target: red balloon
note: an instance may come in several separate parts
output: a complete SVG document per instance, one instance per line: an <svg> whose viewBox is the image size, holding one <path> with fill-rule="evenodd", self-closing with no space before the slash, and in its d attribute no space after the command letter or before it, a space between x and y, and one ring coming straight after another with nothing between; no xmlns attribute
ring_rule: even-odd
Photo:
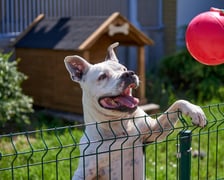
<svg viewBox="0 0 224 180"><path fill-rule="evenodd" d="M211 8L210 11L202 13L193 18L191 22L189 24L186 31L186 45L188 50L193 57L198 61L203 64L210 65L218 65L224 63L224 10L219 9L215 8Z"/></svg>

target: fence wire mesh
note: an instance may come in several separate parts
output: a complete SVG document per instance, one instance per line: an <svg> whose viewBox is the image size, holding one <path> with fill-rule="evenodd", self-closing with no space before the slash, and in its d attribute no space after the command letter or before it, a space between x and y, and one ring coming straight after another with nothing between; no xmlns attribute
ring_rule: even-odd
<svg viewBox="0 0 224 180"><path fill-rule="evenodd" d="M144 179L183 179L180 174L189 170L191 179L224 179L224 152L223 148L224 130L224 103L202 107L207 117L208 123L205 128L196 127L192 125L190 120L180 114L178 124L171 129L164 129L161 131L169 131L168 136L163 140L159 140L160 133L157 133L156 141L141 145L133 143L131 147L121 146L130 138L135 138L136 140L141 136L140 132L132 135L127 135L116 137L115 135L109 139L102 138L97 141L89 141L84 144L79 141L83 133L83 129L89 126L99 127L101 123L83 124L63 127L58 127L50 129L43 129L32 131L0 135L0 179L71 179L78 166L78 162L80 158L84 160L85 156L80 155L79 146L85 146L86 150L91 144L97 144L97 151L86 155L87 156L98 156L101 154L108 154L108 157L114 151L122 151L122 148L132 149L142 147L144 154ZM183 153L181 153L180 134L185 131L190 132L190 145L187 149L188 157L190 154L190 159L183 163ZM110 141L107 151L100 151L100 146L106 141ZM112 144L121 139L121 145L118 149L112 148ZM124 123L124 121L137 121L138 118L124 119L116 122ZM111 125L115 121L103 122L108 123L108 127L112 127ZM159 115L152 115L155 118ZM111 133L115 130L111 128ZM149 131L149 136L152 134ZM113 179L111 174L111 179Z"/></svg>

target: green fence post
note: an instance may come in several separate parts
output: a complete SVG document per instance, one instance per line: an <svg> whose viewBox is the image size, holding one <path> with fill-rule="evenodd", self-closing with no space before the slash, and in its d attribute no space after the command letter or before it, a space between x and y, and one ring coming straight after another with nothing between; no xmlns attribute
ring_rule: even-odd
<svg viewBox="0 0 224 180"><path fill-rule="evenodd" d="M191 135L192 135L191 131L187 130L183 131L181 131L180 134L179 138L180 144L180 152L179 169L179 179L182 180L190 180L191 170Z"/></svg>

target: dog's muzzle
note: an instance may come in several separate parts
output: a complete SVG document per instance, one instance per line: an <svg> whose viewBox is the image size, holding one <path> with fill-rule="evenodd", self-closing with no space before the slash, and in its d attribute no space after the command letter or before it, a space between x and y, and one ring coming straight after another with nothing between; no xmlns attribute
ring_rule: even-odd
<svg viewBox="0 0 224 180"><path fill-rule="evenodd" d="M103 108L108 109L122 111L128 112L129 111L134 111L137 107L139 103L139 99L135 97L132 96L132 89L136 89L138 87L139 83L139 81L137 75L135 75L135 73L131 71L126 71L120 77L120 79L119 88L120 86L122 90L121 93L115 96L110 96L102 97L99 99L99 103Z"/></svg>

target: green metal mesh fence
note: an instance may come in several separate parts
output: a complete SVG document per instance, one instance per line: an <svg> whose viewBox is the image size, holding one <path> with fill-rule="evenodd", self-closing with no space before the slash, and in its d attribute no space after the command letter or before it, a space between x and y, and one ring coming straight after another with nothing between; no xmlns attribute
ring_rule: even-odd
<svg viewBox="0 0 224 180"><path fill-rule="evenodd" d="M208 120L208 125L204 128L194 127L189 119L180 115L179 122L170 132L164 141L159 140L159 133L156 141L141 146L144 152L145 179L172 179L194 179L198 180L205 179L224 179L224 141L224 104L216 104L203 107ZM72 179L74 172L77 168L80 156L79 147L81 144L79 141L83 133L83 129L87 126L97 126L100 124L92 123L94 124L79 125L60 127L49 129L43 129L32 131L0 135L0 179L59 179ZM112 144L119 138L124 138L124 142L130 137L123 135L126 137L115 137L110 139L111 145L105 153L110 154ZM89 144L98 143L99 148L102 143L103 139L99 139L99 142L88 142ZM122 121L135 121L135 117L131 119L119 120L122 124ZM97 156L99 152L93 152L91 155ZM133 146L128 148L136 148L133 142ZM136 140L140 135L136 134ZM108 123L109 127L112 121ZM121 148L116 150L122 150L122 145ZM155 114L154 118L158 117ZM114 178L110 176L112 180Z"/></svg>

